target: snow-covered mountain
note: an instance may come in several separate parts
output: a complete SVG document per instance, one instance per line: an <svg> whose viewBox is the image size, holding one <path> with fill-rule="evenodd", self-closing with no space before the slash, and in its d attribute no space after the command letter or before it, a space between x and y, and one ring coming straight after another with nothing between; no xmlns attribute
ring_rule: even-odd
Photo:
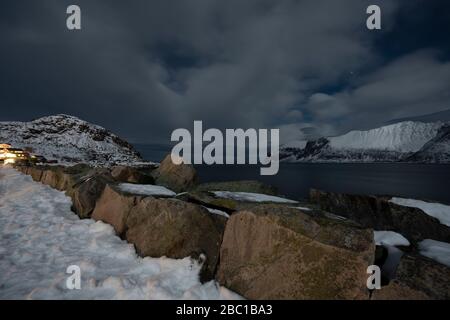
<svg viewBox="0 0 450 320"><path fill-rule="evenodd" d="M410 157L405 160L409 161L417 162L438 163L446 163L450 162L450 123L441 127L437 135L423 146L420 150Z"/></svg>
<svg viewBox="0 0 450 320"><path fill-rule="evenodd" d="M440 122L429 123L406 121L365 131L353 131L340 136L324 138L307 142L304 148L298 148L287 146L281 149L281 158L286 161L299 162L387 162L401 161L422 162L450 162L450 130L448 124Z"/></svg>
<svg viewBox="0 0 450 320"><path fill-rule="evenodd" d="M61 163L88 163L94 165L109 165L117 163L125 163L132 164L142 162L140 155L136 152L130 144L104 128L87 122L73 116L65 115L55 115L41 118L28 122L0 122L0 143L9 143L15 147L24 148L30 148L35 153L43 156L49 159L53 159L57 160Z"/></svg>

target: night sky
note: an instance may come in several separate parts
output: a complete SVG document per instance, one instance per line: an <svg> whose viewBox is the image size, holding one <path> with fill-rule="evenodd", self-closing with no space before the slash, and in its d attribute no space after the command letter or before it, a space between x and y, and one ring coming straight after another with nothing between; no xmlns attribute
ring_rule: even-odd
<svg viewBox="0 0 450 320"><path fill-rule="evenodd" d="M171 130L182 127L191 128L194 120L204 120L204 128L281 128L282 142L315 136L341 134L352 129L367 129L382 125L392 120L434 113L450 109L450 0L397 0L377 1L355 0L300 1L290 0L181 0L177 1L155 0L106 1L98 0L0 0L0 121L19 120L24 121L51 114L66 113L103 126L132 142L149 143L169 143ZM369 4L378 4L382 10L382 31L369 31L366 27L366 9ZM82 31L69 31L66 27L66 7L71 4L80 5L82 13Z"/></svg>

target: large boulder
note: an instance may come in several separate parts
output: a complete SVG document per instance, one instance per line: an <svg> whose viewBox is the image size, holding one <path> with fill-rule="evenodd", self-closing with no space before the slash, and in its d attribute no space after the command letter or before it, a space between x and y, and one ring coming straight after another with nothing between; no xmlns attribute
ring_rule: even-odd
<svg viewBox="0 0 450 320"><path fill-rule="evenodd" d="M111 169L111 174L114 179L119 182L135 183L140 184L153 184L154 180L150 173L142 172L144 171L137 168L126 166L116 166Z"/></svg>
<svg viewBox="0 0 450 320"><path fill-rule="evenodd" d="M261 205L250 210L241 211L232 215L227 223L220 252L220 262L217 274L218 281L223 285L249 299L368 299L369 295L366 285L367 277L367 267L374 262L375 247L372 230L359 228L356 224L338 219L333 219L317 212L307 214L301 210L278 205Z"/></svg>
<svg viewBox="0 0 450 320"><path fill-rule="evenodd" d="M310 195L311 202L316 204L319 208L345 217L355 221L366 227L374 228L376 230L392 230L400 233L414 243L416 243L424 239L433 239L445 242L450 242L450 228L440 223L439 220L428 215L418 208L414 208L402 206L389 202L391 197L346 194L311 190Z"/></svg>
<svg viewBox="0 0 450 320"><path fill-rule="evenodd" d="M42 178L43 173L45 169L41 167L37 166L31 166L33 167L29 167L28 171L27 169L27 174L30 175L33 180L37 182L40 182Z"/></svg>
<svg viewBox="0 0 450 320"><path fill-rule="evenodd" d="M104 190L100 198L97 200L95 208L92 214L92 219L99 220L112 225L119 236L123 237L127 228L126 221L131 210L142 198L142 196L130 194L123 192L113 185L107 185Z"/></svg>
<svg viewBox="0 0 450 320"><path fill-rule="evenodd" d="M97 202L106 186L114 182L108 171L104 169L93 169L89 174L81 178L73 185L66 189L66 194L72 198L72 210L81 218L90 218Z"/></svg>
<svg viewBox="0 0 450 320"><path fill-rule="evenodd" d="M183 192L188 190L192 188L197 185L198 180L196 171L192 165L185 164L181 164L177 165L172 162L171 156L169 153L161 163L159 167L153 172L153 176L157 184L165 186L172 190L176 192Z"/></svg>
<svg viewBox="0 0 450 320"><path fill-rule="evenodd" d="M137 252L142 256L160 257L165 256L178 259L190 256L194 258L206 257L201 274L201 280L208 280L213 278L219 256L219 250L222 239L226 218L211 213L203 207L176 199L159 199L148 197L143 199L131 209L127 221L126 239L135 245Z"/></svg>
<svg viewBox="0 0 450 320"><path fill-rule="evenodd" d="M43 171L42 176L40 181L42 183L58 190L64 190L61 185L62 175L62 169L55 167L54 168L50 168Z"/></svg>
<svg viewBox="0 0 450 320"><path fill-rule="evenodd" d="M408 254L403 256L397 269L395 277L387 286L383 287L379 290L375 290L372 295L372 299L377 300L412 300L433 299L446 300L450 299L450 268L437 262L419 255L412 255Z"/></svg>

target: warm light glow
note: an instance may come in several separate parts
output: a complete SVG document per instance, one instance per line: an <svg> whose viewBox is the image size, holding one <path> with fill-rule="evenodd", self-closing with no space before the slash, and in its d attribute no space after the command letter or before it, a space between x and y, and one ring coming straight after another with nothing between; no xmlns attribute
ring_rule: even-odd
<svg viewBox="0 0 450 320"><path fill-rule="evenodd" d="M7 164L14 164L15 162L15 160L10 158L11 159L5 159L4 162L5 166Z"/></svg>
<svg viewBox="0 0 450 320"><path fill-rule="evenodd" d="M7 158L15 158L18 156L16 154L12 153L6 153L5 156Z"/></svg>

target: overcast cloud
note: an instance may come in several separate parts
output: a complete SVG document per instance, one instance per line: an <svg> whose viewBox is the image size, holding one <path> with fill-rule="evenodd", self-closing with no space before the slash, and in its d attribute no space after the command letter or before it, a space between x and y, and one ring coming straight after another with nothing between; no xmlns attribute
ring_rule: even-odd
<svg viewBox="0 0 450 320"><path fill-rule="evenodd" d="M0 6L0 90L1 120L25 120L56 113L67 113L104 126L133 142L154 142L169 143L171 131L179 127L191 128L194 120L203 120L205 127L230 128L281 128L283 141L311 136L339 134L352 129L365 129L377 126L393 119L436 112L450 108L450 68L446 22L450 25L447 1L434 1L429 10L420 10L420 1L376 1L382 8L383 30L373 32L366 30L366 7L375 2L366 0L326 1L225 0L165 1L30 1L2 0ZM82 8L82 31L70 32L65 27L65 7L76 2ZM420 31L411 39L412 25ZM429 20L428 15L437 12L441 15Z"/></svg>

